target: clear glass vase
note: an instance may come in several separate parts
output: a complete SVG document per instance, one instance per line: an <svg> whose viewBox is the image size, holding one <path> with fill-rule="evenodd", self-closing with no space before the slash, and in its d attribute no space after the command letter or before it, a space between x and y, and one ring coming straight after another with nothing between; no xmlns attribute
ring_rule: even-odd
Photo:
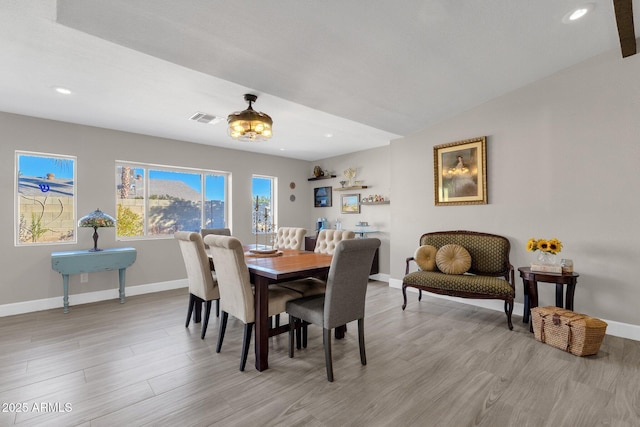
<svg viewBox="0 0 640 427"><path fill-rule="evenodd" d="M538 251L537 259L541 264L545 264L550 265L556 264L556 255L549 252L542 251Z"/></svg>

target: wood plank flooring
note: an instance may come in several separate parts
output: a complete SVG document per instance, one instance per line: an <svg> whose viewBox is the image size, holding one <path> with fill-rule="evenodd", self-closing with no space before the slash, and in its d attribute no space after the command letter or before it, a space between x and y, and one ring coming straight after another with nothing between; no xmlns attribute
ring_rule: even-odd
<svg viewBox="0 0 640 427"><path fill-rule="evenodd" d="M288 359L286 335L270 338L269 371L256 372L251 351L245 372L238 372L243 324L230 318L221 354L215 353L218 319L212 317L205 341L200 339L200 324L184 328L188 297L186 289L129 297L123 306L116 300L71 307L66 315L59 309L0 318L0 426L8 426L488 426L640 426L640 342L607 336L597 356L580 358L535 341L520 317L514 316L514 331L508 331L505 314L425 295L421 303L412 293L406 311L401 311L401 292L373 280L369 285L365 323L367 366L360 366L355 322L349 325L346 339L333 342L335 383L326 381L321 329L310 326L308 348L296 352L295 359Z"/></svg>

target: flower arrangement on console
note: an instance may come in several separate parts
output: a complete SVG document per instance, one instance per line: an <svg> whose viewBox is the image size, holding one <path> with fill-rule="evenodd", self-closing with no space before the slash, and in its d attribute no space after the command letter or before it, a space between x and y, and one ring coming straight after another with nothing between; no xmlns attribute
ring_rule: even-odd
<svg viewBox="0 0 640 427"><path fill-rule="evenodd" d="M547 252L555 255L561 251L562 247L562 242L555 238L548 240L544 239L540 239L530 238L527 244L527 251L534 251L538 250L543 252Z"/></svg>
<svg viewBox="0 0 640 427"><path fill-rule="evenodd" d="M563 246L561 241L554 237L554 238L548 240L546 239L540 239L530 238L527 244L527 251L539 251L538 258L541 262L548 264L553 264L555 260L555 255L560 252Z"/></svg>

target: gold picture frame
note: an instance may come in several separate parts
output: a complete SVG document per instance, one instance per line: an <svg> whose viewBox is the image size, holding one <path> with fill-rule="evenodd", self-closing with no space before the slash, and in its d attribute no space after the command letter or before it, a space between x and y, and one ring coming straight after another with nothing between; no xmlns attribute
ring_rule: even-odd
<svg viewBox="0 0 640 427"><path fill-rule="evenodd" d="M487 204L486 144L486 136L475 138L434 146L434 190L436 206L457 205Z"/></svg>

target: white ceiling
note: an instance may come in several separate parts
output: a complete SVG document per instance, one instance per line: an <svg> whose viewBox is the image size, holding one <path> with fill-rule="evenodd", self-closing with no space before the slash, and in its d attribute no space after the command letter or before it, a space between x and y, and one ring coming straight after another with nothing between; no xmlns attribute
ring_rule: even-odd
<svg viewBox="0 0 640 427"><path fill-rule="evenodd" d="M620 48L611 0L592 0L593 11L580 21L564 24L563 16L585 2L572 0L494 0L472 1L438 0L279 0L275 1L149 0L0 0L0 110L15 113L311 161L385 145L392 141L613 48ZM225 117L231 112L245 109L244 93L258 94L254 108L273 117L273 139L260 143L243 143L232 140L226 133L225 121L214 125L187 120L198 111ZM73 90L72 95L62 96L51 89L59 85ZM635 32L640 35L640 11L635 7Z"/></svg>

